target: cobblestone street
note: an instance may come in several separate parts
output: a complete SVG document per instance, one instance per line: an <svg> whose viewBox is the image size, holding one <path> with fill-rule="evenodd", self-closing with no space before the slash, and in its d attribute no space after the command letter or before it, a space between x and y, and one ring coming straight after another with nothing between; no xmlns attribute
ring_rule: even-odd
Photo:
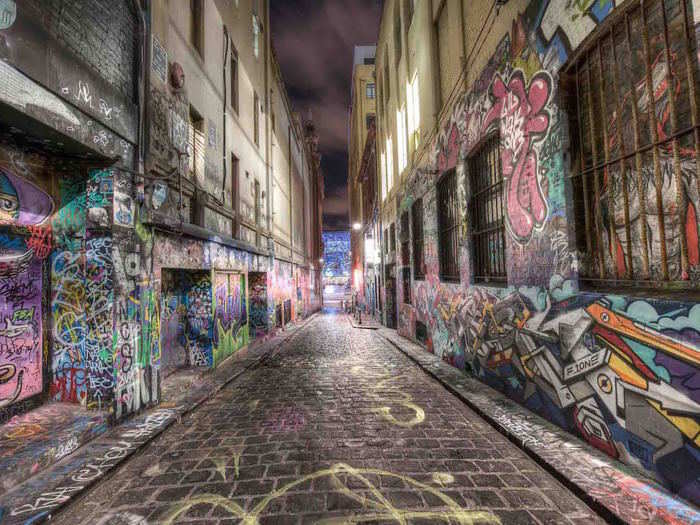
<svg viewBox="0 0 700 525"><path fill-rule="evenodd" d="M117 472L51 521L58 524L227 523L528 523L593 523L602 521L592 511L495 430L371 330L353 330L347 317L326 312L260 366L243 375L179 424L173 426Z"/></svg>

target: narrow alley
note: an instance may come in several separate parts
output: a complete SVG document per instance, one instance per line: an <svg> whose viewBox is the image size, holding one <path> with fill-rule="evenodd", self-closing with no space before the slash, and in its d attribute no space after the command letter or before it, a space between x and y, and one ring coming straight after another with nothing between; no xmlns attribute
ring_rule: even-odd
<svg viewBox="0 0 700 525"><path fill-rule="evenodd" d="M58 514L51 524L244 523L248 524L323 523L600 523L602 519L543 470L536 463L373 331L353 328L348 317L327 309L286 345L163 434L106 481Z"/></svg>

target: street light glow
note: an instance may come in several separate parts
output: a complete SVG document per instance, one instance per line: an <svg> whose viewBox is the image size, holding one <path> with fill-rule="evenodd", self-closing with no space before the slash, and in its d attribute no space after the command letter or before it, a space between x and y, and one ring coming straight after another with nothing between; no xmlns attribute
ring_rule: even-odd
<svg viewBox="0 0 700 525"><path fill-rule="evenodd" d="M362 226L362 224L358 222L354 222L356 223L353 223L353 230L357 231L361 230Z"/></svg>

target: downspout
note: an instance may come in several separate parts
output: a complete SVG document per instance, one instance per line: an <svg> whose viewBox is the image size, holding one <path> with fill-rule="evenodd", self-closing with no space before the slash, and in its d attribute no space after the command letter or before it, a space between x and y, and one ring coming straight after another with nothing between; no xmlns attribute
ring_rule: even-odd
<svg viewBox="0 0 700 525"><path fill-rule="evenodd" d="M223 25L225 45L223 60L222 77L223 75L223 111L222 116L223 132L223 153L222 157L223 177L221 195L221 202L225 207L225 198L227 178L227 129L226 125L227 121L227 74L226 76L229 50L229 43L230 39L227 27L225 24ZM232 202L232 209L236 204Z"/></svg>
<svg viewBox="0 0 700 525"><path fill-rule="evenodd" d="M264 87L265 91L265 103L266 149L265 155L266 175L267 207L267 214L266 223L268 235L268 251L273 228L272 221L272 196L271 187L272 165L273 160L272 151L272 143L270 126L271 96L269 85L269 71L271 63L271 31L269 15L269 2L264 0L263 5L265 21ZM273 255L272 266L272 271L274 271L274 257Z"/></svg>
<svg viewBox="0 0 700 525"><path fill-rule="evenodd" d="M138 111L137 150L137 165L135 171L139 174L144 174L144 166L146 139L145 127L147 106L148 102L148 91L146 87L149 83L146 66L150 63L150 47L148 43L150 36L150 26L145 16L144 11L150 12L150 0L144 0L144 6L142 9L140 0L132 0L132 4L138 16L140 47L139 58L137 64L137 84L136 88L137 96ZM137 183L138 188L143 185L143 178L138 176ZM143 195L138 195L140 202L143 202Z"/></svg>

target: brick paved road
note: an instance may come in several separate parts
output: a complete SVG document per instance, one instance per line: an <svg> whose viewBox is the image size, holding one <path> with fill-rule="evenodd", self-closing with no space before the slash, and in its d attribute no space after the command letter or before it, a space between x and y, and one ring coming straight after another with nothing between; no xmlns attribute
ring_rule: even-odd
<svg viewBox="0 0 700 525"><path fill-rule="evenodd" d="M173 426L115 474L51 522L60 524L227 523L263 524L310 523L598 523L601 519L519 450L371 330L353 329L345 316L327 314L321 316L276 355L226 388L180 424Z"/></svg>

